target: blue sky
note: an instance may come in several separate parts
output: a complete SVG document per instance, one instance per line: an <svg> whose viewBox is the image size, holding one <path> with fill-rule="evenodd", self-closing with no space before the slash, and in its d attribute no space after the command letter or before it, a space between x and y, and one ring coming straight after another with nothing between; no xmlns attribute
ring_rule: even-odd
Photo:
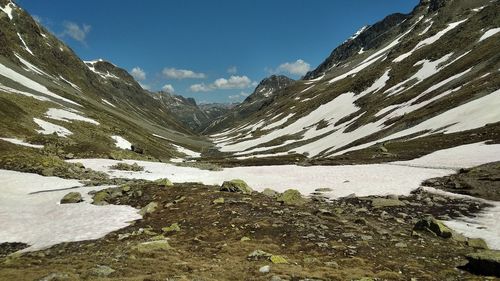
<svg viewBox="0 0 500 281"><path fill-rule="evenodd" d="M131 72L143 86L155 91L165 88L173 89L175 93L194 98L199 102L219 102L240 101L251 92L259 81L273 73L281 73L298 80L307 69L313 69L325 59L333 49L364 25L373 24L387 15L396 12L409 13L419 0L319 0L315 1L297 0L184 0L180 1L94 0L77 1L57 0L46 1L32 0L18 0L17 2L63 40L84 60L100 58L106 59Z"/></svg>

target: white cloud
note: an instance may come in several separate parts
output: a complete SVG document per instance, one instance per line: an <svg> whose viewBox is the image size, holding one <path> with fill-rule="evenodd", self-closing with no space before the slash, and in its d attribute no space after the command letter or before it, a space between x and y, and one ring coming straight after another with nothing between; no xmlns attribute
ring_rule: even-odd
<svg viewBox="0 0 500 281"><path fill-rule="evenodd" d="M139 67L134 67L131 71L130 75L131 74L137 81L142 81L146 79L146 74L144 70Z"/></svg>
<svg viewBox="0 0 500 281"><path fill-rule="evenodd" d="M92 26L85 24L81 26L76 23L67 21L69 22L63 22L64 30L62 33L62 36L68 36L72 38L77 41L81 42L82 44L86 44L86 37L90 31Z"/></svg>
<svg viewBox="0 0 500 281"><path fill-rule="evenodd" d="M163 86L162 89L164 91L170 93L174 93L175 91L174 87L170 84L167 84Z"/></svg>
<svg viewBox="0 0 500 281"><path fill-rule="evenodd" d="M233 95L228 96L229 99L233 102L240 102L244 100L248 95L249 97L249 93L241 92L239 94Z"/></svg>
<svg viewBox="0 0 500 281"><path fill-rule="evenodd" d="M232 66L227 69L227 73L231 74L235 74L239 71L238 70L236 66Z"/></svg>
<svg viewBox="0 0 500 281"><path fill-rule="evenodd" d="M207 76L203 73L198 73L191 70L180 69L172 68L164 68L162 72L163 74L166 78L181 79L202 79L206 77Z"/></svg>
<svg viewBox="0 0 500 281"><path fill-rule="evenodd" d="M220 89L244 89L252 86L256 82L252 82L247 76L237 76L231 75L228 79L224 78L217 79L212 83L208 85L204 84L205 83L191 85L190 90L194 92L206 92L215 90Z"/></svg>
<svg viewBox="0 0 500 281"><path fill-rule="evenodd" d="M190 90L193 92L208 92L214 90L214 89L208 86L203 83L199 84L194 84L190 86Z"/></svg>
<svg viewBox="0 0 500 281"><path fill-rule="evenodd" d="M300 76L305 75L310 69L311 71L311 65L303 60L301 59L296 60L298 61L292 62L287 62L280 65L274 72L281 73L286 73L294 75L298 75Z"/></svg>

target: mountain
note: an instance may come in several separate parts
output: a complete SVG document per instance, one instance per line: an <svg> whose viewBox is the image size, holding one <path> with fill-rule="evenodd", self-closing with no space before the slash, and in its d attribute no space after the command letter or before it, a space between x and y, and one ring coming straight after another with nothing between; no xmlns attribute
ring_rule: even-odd
<svg viewBox="0 0 500 281"><path fill-rule="evenodd" d="M362 29L334 50L323 63L300 80L283 89L272 98L272 102L263 103L258 109L239 114L243 106L237 107L235 115L239 117L237 127L233 123L221 121L210 130L212 139L217 144L225 163L232 157L233 161L240 163L244 160L253 164L303 161L311 163L360 163L381 162L414 158L436 150L479 141L500 142L500 75L499 30L498 15L500 11L499 1L479 0L422 0L411 13L390 15L381 21Z"/></svg>
<svg viewBox="0 0 500 281"><path fill-rule="evenodd" d="M83 61L67 46L59 40L21 8L9 0L0 0L0 92L0 135L3 139L0 143L0 148L3 160L17 153L29 152L35 155L46 155L81 157L147 157L159 159L167 159L184 155L175 144L199 151L203 147L211 145L203 137L199 137L189 128L179 122L170 106L164 103L158 103L156 98L138 84L128 72L105 60ZM30 148L33 144L45 146L43 150Z"/></svg>
<svg viewBox="0 0 500 281"><path fill-rule="evenodd" d="M262 80L257 86L251 95L250 95L240 104L232 109L224 115L214 120L203 132L208 133L214 132L222 128L226 128L238 125L239 122L270 104L272 104L277 97L282 94L287 94L284 90L295 82L294 80L283 75L273 75Z"/></svg>

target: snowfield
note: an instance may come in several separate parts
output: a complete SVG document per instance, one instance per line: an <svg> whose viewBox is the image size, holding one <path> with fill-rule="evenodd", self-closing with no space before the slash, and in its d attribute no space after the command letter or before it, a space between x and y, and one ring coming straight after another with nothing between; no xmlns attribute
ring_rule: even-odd
<svg viewBox="0 0 500 281"><path fill-rule="evenodd" d="M132 144L128 141L122 137L120 136L112 136L112 139L115 140L115 145L119 148L126 150L131 150L131 148Z"/></svg>
<svg viewBox="0 0 500 281"><path fill-rule="evenodd" d="M33 251L43 249L59 243L77 241L81 241L101 238L108 233L119 229L128 226L130 221L141 219L137 209L127 206L108 205L104 206L96 206L89 203L90 197L87 193L98 188L94 187L83 187L77 180L67 180L54 177L44 177L39 175L5 170L0 170L0 219L1 223L0 232L0 243L7 242L17 242L28 243L30 247L21 251ZM59 204L60 198L72 191L80 192L86 201L75 204Z"/></svg>
<svg viewBox="0 0 500 281"><path fill-rule="evenodd" d="M109 167L121 161L102 159L81 159L68 161L74 163L79 162L91 169L104 172L113 177L153 180L167 178L174 182L200 182L211 185L220 185L224 181L238 178L244 180L253 188L259 192L268 187L280 192L293 187L306 195L310 194L318 188L331 188L332 192L323 193L332 199L343 197L353 194L357 196L382 195L394 194L399 195L409 195L411 191L420 187L422 181L430 178L446 176L455 173L455 169L470 167L500 160L500 145L487 145L483 143L476 143L439 151L411 161L403 161L384 164L337 166L314 166L306 167L290 165L242 167L228 168L218 171L210 171L187 167L179 167L171 164L129 160L122 161L129 164L136 163L144 167L144 171L136 172L111 170ZM489 222L485 219L486 228L480 233L487 234L480 236L492 247L500 248L500 225L494 220ZM465 234L479 235L477 231L464 227L458 229ZM497 207L488 209L482 216L486 218L499 211ZM450 225L458 225L463 226L465 219L452 221Z"/></svg>

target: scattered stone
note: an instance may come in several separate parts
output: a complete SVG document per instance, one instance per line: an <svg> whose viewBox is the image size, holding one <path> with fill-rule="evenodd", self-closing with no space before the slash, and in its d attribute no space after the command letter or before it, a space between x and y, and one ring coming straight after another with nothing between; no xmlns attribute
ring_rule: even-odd
<svg viewBox="0 0 500 281"><path fill-rule="evenodd" d="M150 253L161 251L169 250L172 249L167 240L155 240L157 241L153 241L141 243L135 246L134 248L137 252L145 254Z"/></svg>
<svg viewBox="0 0 500 281"><path fill-rule="evenodd" d="M144 169L144 167L138 165L137 163L129 164L122 162L120 162L116 164L111 166L110 168L115 170L130 171L143 171Z"/></svg>
<svg viewBox="0 0 500 281"><path fill-rule="evenodd" d="M166 178L161 178L163 179L158 179L154 181L157 184L164 187L168 187L173 186L173 184L170 180Z"/></svg>
<svg viewBox="0 0 500 281"><path fill-rule="evenodd" d="M163 226L162 231L166 233L173 232L179 232L181 229L178 223L175 223L171 224L171 225L167 227L164 227Z"/></svg>
<svg viewBox="0 0 500 281"><path fill-rule="evenodd" d="M149 204L142 208L139 212L139 214L143 216L147 214L149 214L155 212L158 207L158 203L156 202L150 202Z"/></svg>
<svg viewBox="0 0 500 281"><path fill-rule="evenodd" d="M295 189L288 189L283 193L279 195L278 195L276 200L281 203L288 205L302 205L306 202L299 191Z"/></svg>
<svg viewBox="0 0 500 281"><path fill-rule="evenodd" d="M407 248L407 244L402 242L398 242L400 243L397 243L396 242L395 247L400 248Z"/></svg>
<svg viewBox="0 0 500 281"><path fill-rule="evenodd" d="M221 198L218 198L214 200L213 199L213 204L223 204L225 203L225 199L223 197L219 197Z"/></svg>
<svg viewBox="0 0 500 281"><path fill-rule="evenodd" d="M89 270L89 275L97 277L106 277L110 275L115 272L115 270L108 266L105 266L99 265Z"/></svg>
<svg viewBox="0 0 500 281"><path fill-rule="evenodd" d="M375 198L371 200L372 207L375 208L393 207L400 206L405 206L405 203L401 201L398 199L393 199L379 198Z"/></svg>
<svg viewBox="0 0 500 281"><path fill-rule="evenodd" d="M275 197L279 194L278 192L274 190L269 188L265 188L262 192L262 194L263 194L269 197Z"/></svg>
<svg viewBox="0 0 500 281"><path fill-rule="evenodd" d="M65 204L78 203L83 201L82 195L78 192L71 192L67 194L60 200L61 205L62 204Z"/></svg>
<svg viewBox="0 0 500 281"><path fill-rule="evenodd" d="M335 261L328 261L330 262L325 262L325 265L331 267L335 268L339 268L339 264Z"/></svg>
<svg viewBox="0 0 500 281"><path fill-rule="evenodd" d="M255 250L247 256L247 259L250 260L255 260L253 261L259 260L268 259L273 255L271 254L261 250Z"/></svg>
<svg viewBox="0 0 500 281"><path fill-rule="evenodd" d="M270 271L270 266L268 265L264 266L263 266L259 268L259 272L262 273L269 273Z"/></svg>
<svg viewBox="0 0 500 281"><path fill-rule="evenodd" d="M433 233L440 237L445 238L451 238L452 236L452 231L441 222L432 217L427 217L420 220L415 224L414 229L414 230L423 231L428 231Z"/></svg>
<svg viewBox="0 0 500 281"><path fill-rule="evenodd" d="M220 191L233 192L245 194L250 194L254 191L242 180L238 179L234 179L230 181L224 181L220 189Z"/></svg>
<svg viewBox="0 0 500 281"><path fill-rule="evenodd" d="M488 249L487 243L482 239L480 238L469 238L467 241L467 245L474 248L481 249Z"/></svg>
<svg viewBox="0 0 500 281"><path fill-rule="evenodd" d="M463 268L475 274L500 277L500 251L490 250L485 250L466 255L468 262Z"/></svg>
<svg viewBox="0 0 500 281"><path fill-rule="evenodd" d="M249 241L252 239L250 238L245 236L240 239L241 242Z"/></svg>
<svg viewBox="0 0 500 281"><path fill-rule="evenodd" d="M62 273L52 273L35 281L66 281L73 280L68 274Z"/></svg>

